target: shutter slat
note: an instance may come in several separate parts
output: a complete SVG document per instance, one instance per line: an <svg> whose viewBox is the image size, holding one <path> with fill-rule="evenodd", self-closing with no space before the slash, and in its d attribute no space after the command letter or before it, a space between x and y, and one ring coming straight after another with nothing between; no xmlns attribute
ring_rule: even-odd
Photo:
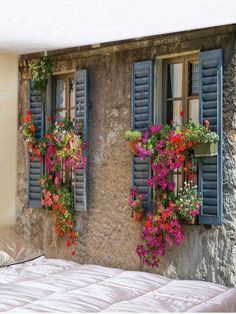
<svg viewBox="0 0 236 314"><path fill-rule="evenodd" d="M76 71L75 78L75 124L80 123L84 123L84 139L86 143L88 140L88 81L87 70ZM74 177L74 211L87 211L87 175L88 169L86 164L85 169L76 169Z"/></svg>
<svg viewBox="0 0 236 314"><path fill-rule="evenodd" d="M199 166L199 189L203 198L202 204L199 216L199 223L201 224L218 225L222 223L223 204L222 199L223 199L222 192L222 178L223 174L222 169L222 103L222 49L217 49L219 50L207 51L200 54L200 91L199 95L200 105L200 123L203 124L205 119L208 119L210 123L209 128L218 134L220 139L218 147L218 155L213 157L207 157L202 159Z"/></svg>
<svg viewBox="0 0 236 314"><path fill-rule="evenodd" d="M203 77L209 77L216 76L217 74L217 68L214 68L210 69L203 69L202 72Z"/></svg>
<svg viewBox="0 0 236 314"><path fill-rule="evenodd" d="M217 90L217 84L210 84L206 85L203 85L203 91L204 93L211 92L216 92Z"/></svg>
<svg viewBox="0 0 236 314"><path fill-rule="evenodd" d="M203 101L212 101L217 99L217 93L215 92L207 92L203 94Z"/></svg>
<svg viewBox="0 0 236 314"><path fill-rule="evenodd" d="M142 131L148 128L152 121L152 110L153 78L152 61L145 61L143 62L137 62L133 64L132 81L132 128L138 130ZM149 158L144 160L138 157L132 156L132 185L138 188L139 192L145 195L144 201L145 207L149 211L151 208L151 189L148 185L148 179L151 174L151 167Z"/></svg>
<svg viewBox="0 0 236 314"><path fill-rule="evenodd" d="M40 179L43 174L43 164L35 157L34 161L31 158L33 154L29 154L29 159L28 182L28 206L32 208L42 208L41 202L42 198L42 192L40 183ZM39 91L34 89L32 81L29 81L29 109L32 113L32 116L38 129L36 134L36 138L40 140L43 136L44 128L44 106L42 93Z"/></svg>

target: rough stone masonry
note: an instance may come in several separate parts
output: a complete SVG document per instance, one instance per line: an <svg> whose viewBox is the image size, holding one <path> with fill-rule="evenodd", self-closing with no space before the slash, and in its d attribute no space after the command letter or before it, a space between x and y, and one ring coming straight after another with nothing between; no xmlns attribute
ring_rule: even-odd
<svg viewBox="0 0 236 314"><path fill-rule="evenodd" d="M236 286L236 144L235 140L236 94L235 89L236 83L235 26L220 27L137 40L129 41L97 47L78 48L48 53L53 62L54 72L72 71L78 68L87 68L89 75L89 209L86 213L78 214L78 222L81 232L78 256L73 258L80 263L89 263L135 270L142 270L143 268L135 252L136 246L140 239L141 227L130 218L130 211L127 203L131 181L131 157L123 137L124 131L130 128L131 122L131 68L133 62L150 59L154 60L159 56L197 50L224 49L224 86L223 109L224 153L224 222L222 226L209 227L203 226L184 226L186 237L183 244L170 250L166 256L162 259L160 267L156 270L144 269L166 275L172 278L205 280L219 283L229 286ZM72 259L65 247L55 235L53 226L54 220L51 212L41 209L27 208L27 152L21 136L19 134L18 149L17 230L43 249L47 257L67 258ZM30 76L27 66L29 60L38 58L43 55L39 53L35 55L26 55L21 57L19 71L19 122L28 109L28 80Z"/></svg>

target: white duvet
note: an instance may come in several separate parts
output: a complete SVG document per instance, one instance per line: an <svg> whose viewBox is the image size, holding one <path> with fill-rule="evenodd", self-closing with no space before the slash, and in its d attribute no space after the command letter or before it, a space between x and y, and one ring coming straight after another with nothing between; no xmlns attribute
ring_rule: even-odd
<svg viewBox="0 0 236 314"><path fill-rule="evenodd" d="M33 261L21 264L0 268L0 312L7 312L101 312L221 312L236 312L236 289L231 289L220 285L198 281L171 280L160 276L144 272L129 271L92 265L81 265L68 261L40 257Z"/></svg>

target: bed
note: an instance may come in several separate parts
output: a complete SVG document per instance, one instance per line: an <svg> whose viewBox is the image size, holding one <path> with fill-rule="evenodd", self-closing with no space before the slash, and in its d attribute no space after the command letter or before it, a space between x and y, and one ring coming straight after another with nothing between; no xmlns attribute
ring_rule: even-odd
<svg viewBox="0 0 236 314"><path fill-rule="evenodd" d="M201 281L171 280L161 276L145 272L130 271L93 265L80 265L70 261L55 259L48 259L42 256L31 261L0 268L0 312L7 312L101 312L236 312L236 289L230 288L215 284Z"/></svg>

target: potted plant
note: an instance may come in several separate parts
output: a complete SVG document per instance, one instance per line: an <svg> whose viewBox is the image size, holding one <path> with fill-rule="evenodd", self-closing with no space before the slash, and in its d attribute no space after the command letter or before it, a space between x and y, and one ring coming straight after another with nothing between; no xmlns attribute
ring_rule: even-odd
<svg viewBox="0 0 236 314"><path fill-rule="evenodd" d="M218 147L219 136L216 133L209 130L209 121L205 119L204 123L204 127L203 125L197 125L191 122L191 121L187 124L183 126L183 130L185 130L185 137L188 142L192 142L193 143L193 147L192 147L194 155L194 157L200 157L215 156L217 155Z"/></svg>
<svg viewBox="0 0 236 314"><path fill-rule="evenodd" d="M208 131L203 135L202 140L201 142L195 143L194 148L194 155L195 157L199 157L216 156L218 151L218 146L219 136L214 132Z"/></svg>
<svg viewBox="0 0 236 314"><path fill-rule="evenodd" d="M191 224L197 224L197 215L198 215L201 202L201 199L198 194L196 185L195 184L194 186L192 181L188 182L184 181L184 187L179 190L177 196L175 200L176 211L178 218L182 223Z"/></svg>
<svg viewBox="0 0 236 314"><path fill-rule="evenodd" d="M144 201L145 195L143 194L139 194L137 189L131 188L130 193L130 197L129 204L132 210L132 213L135 221L140 222L143 220L144 214Z"/></svg>
<svg viewBox="0 0 236 314"><path fill-rule="evenodd" d="M134 155L137 155L138 151L137 150L137 145L140 141L142 137L142 133L140 131L134 130L130 130L126 132L125 133L125 140L126 140L131 151Z"/></svg>

